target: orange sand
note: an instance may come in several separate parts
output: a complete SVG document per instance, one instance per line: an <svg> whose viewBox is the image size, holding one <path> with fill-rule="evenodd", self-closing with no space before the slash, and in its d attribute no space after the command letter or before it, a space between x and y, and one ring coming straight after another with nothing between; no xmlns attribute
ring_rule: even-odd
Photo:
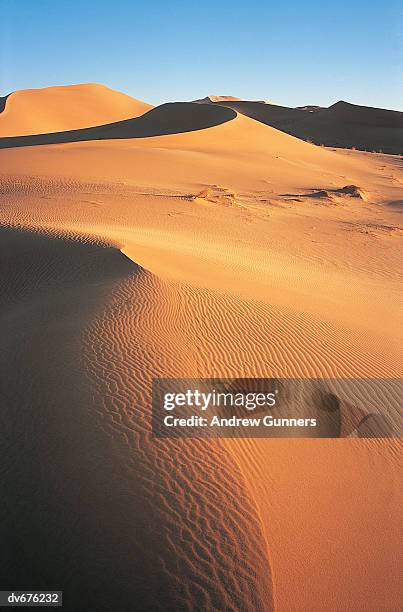
<svg viewBox="0 0 403 612"><path fill-rule="evenodd" d="M48 379L51 399L64 388L59 410L69 412L73 393L75 413L87 415L77 435L90 438L93 427L100 439L94 455L85 458L95 475L101 465L116 464L116 473L108 481L108 495L117 500L120 487L127 491L125 537L134 545L123 566L128 577L136 567L136 545L146 563L156 549L158 562L152 565L156 579L176 588L173 603L179 609L230 609L294 611L398 610L399 441L395 440L151 440L150 435L150 383L154 376L238 376L399 377L402 373L399 298L401 243L398 216L402 201L401 157L316 147L241 114L221 123L221 115L211 116L218 125L200 130L195 109L195 131L157 136L12 148L0 150L0 214L5 234L2 314L6 338L9 395L16 394L22 382L13 371L26 357L24 342L31 351L24 382L29 405L47 414L46 401L38 392ZM58 103L57 129L76 129L67 110L64 117ZM84 483L95 499L104 490L95 477ZM130 513L145 518L144 541L136 544L138 525ZM63 457L63 470L75 475L76 466ZM27 338L20 346L13 340L16 329ZM11 126L14 135L32 133L25 127ZM76 437L78 426L67 419L67 430ZM184 109L169 105L169 118ZM43 469L58 478L45 461ZM58 430L58 423L51 424L50 435ZM96 519L108 526L107 515ZM211 114L223 110L212 105Z"/></svg>

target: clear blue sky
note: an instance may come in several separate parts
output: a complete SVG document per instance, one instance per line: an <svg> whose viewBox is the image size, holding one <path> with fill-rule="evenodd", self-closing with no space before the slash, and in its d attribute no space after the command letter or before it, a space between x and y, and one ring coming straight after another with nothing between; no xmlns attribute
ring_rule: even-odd
<svg viewBox="0 0 403 612"><path fill-rule="evenodd" d="M400 109L403 105L403 9L400 0L295 0L291 2L252 0L0 0L0 95L18 89L85 82L99 82L154 104L175 100L189 100L211 94L228 94L246 98L269 99L284 105L320 104L328 105L340 99L360 104Z"/></svg>

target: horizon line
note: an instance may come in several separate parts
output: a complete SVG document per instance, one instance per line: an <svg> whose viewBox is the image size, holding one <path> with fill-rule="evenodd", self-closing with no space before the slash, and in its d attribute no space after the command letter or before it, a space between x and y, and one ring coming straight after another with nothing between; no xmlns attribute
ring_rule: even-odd
<svg viewBox="0 0 403 612"><path fill-rule="evenodd" d="M235 97L237 101L258 102L275 106L281 106L289 108L311 107L328 108L338 103L342 102L356 106L359 106L402 113L403 109L391 108L382 107L348 101L346 98L340 98L327 106L320 104L310 103L300 104L296 106L290 106L286 104L279 103L265 97L255 98L238 97L231 94L207 94L201 97L197 97L191 100L176 99L168 99L155 104L155 106L159 106L166 103L177 102L189 102L189 103L209 97ZM146 99L138 98L124 90L115 88L100 82L94 81L88 81L84 82L46 85L42 86L18 88L5 94L0 94L0 99L5 100L12 94L20 92L36 90L42 90L54 88L64 88L84 86L97 86L104 87L113 91L117 91L134 99L140 100L149 104L154 104ZM0 112L4 111L6 105L5 103L3 109L0 108Z"/></svg>

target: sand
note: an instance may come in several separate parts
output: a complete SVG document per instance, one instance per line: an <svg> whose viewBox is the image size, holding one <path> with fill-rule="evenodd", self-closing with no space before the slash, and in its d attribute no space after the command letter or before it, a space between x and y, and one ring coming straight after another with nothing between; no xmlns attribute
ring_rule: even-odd
<svg viewBox="0 0 403 612"><path fill-rule="evenodd" d="M145 110L140 120L114 116L115 125L81 132L58 108L59 133L43 144L17 139L29 132L16 130L0 152L1 277L2 389L6 389L4 464L9 505L14 514L3 522L15 551L5 565L5 579L49 576L49 586L62 584L71 597L83 597L88 606L97 588L106 588L102 610L133 596L143 609L264 610L394 610L399 608L399 439L279 440L157 440L150 437L150 387L153 376L277 376L401 378L401 312L399 308L401 243L402 159L397 156L315 146L221 105L178 103ZM358 390L354 402L366 413L378 409ZM390 416L398 424L398 396ZM53 534L42 548L43 533Z"/></svg>

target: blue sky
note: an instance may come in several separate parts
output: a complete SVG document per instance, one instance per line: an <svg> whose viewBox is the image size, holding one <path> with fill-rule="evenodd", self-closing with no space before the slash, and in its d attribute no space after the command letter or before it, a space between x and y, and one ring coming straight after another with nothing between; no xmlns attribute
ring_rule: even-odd
<svg viewBox="0 0 403 612"><path fill-rule="evenodd" d="M17 89L84 82L99 82L154 104L175 100L189 100L211 94L227 94L246 98L267 99L286 105L318 104L328 105L340 99L359 104L401 109L403 105L403 9L400 0L332 1L293 1L289 2L253 0L165 0L108 0L0 0L0 96Z"/></svg>

